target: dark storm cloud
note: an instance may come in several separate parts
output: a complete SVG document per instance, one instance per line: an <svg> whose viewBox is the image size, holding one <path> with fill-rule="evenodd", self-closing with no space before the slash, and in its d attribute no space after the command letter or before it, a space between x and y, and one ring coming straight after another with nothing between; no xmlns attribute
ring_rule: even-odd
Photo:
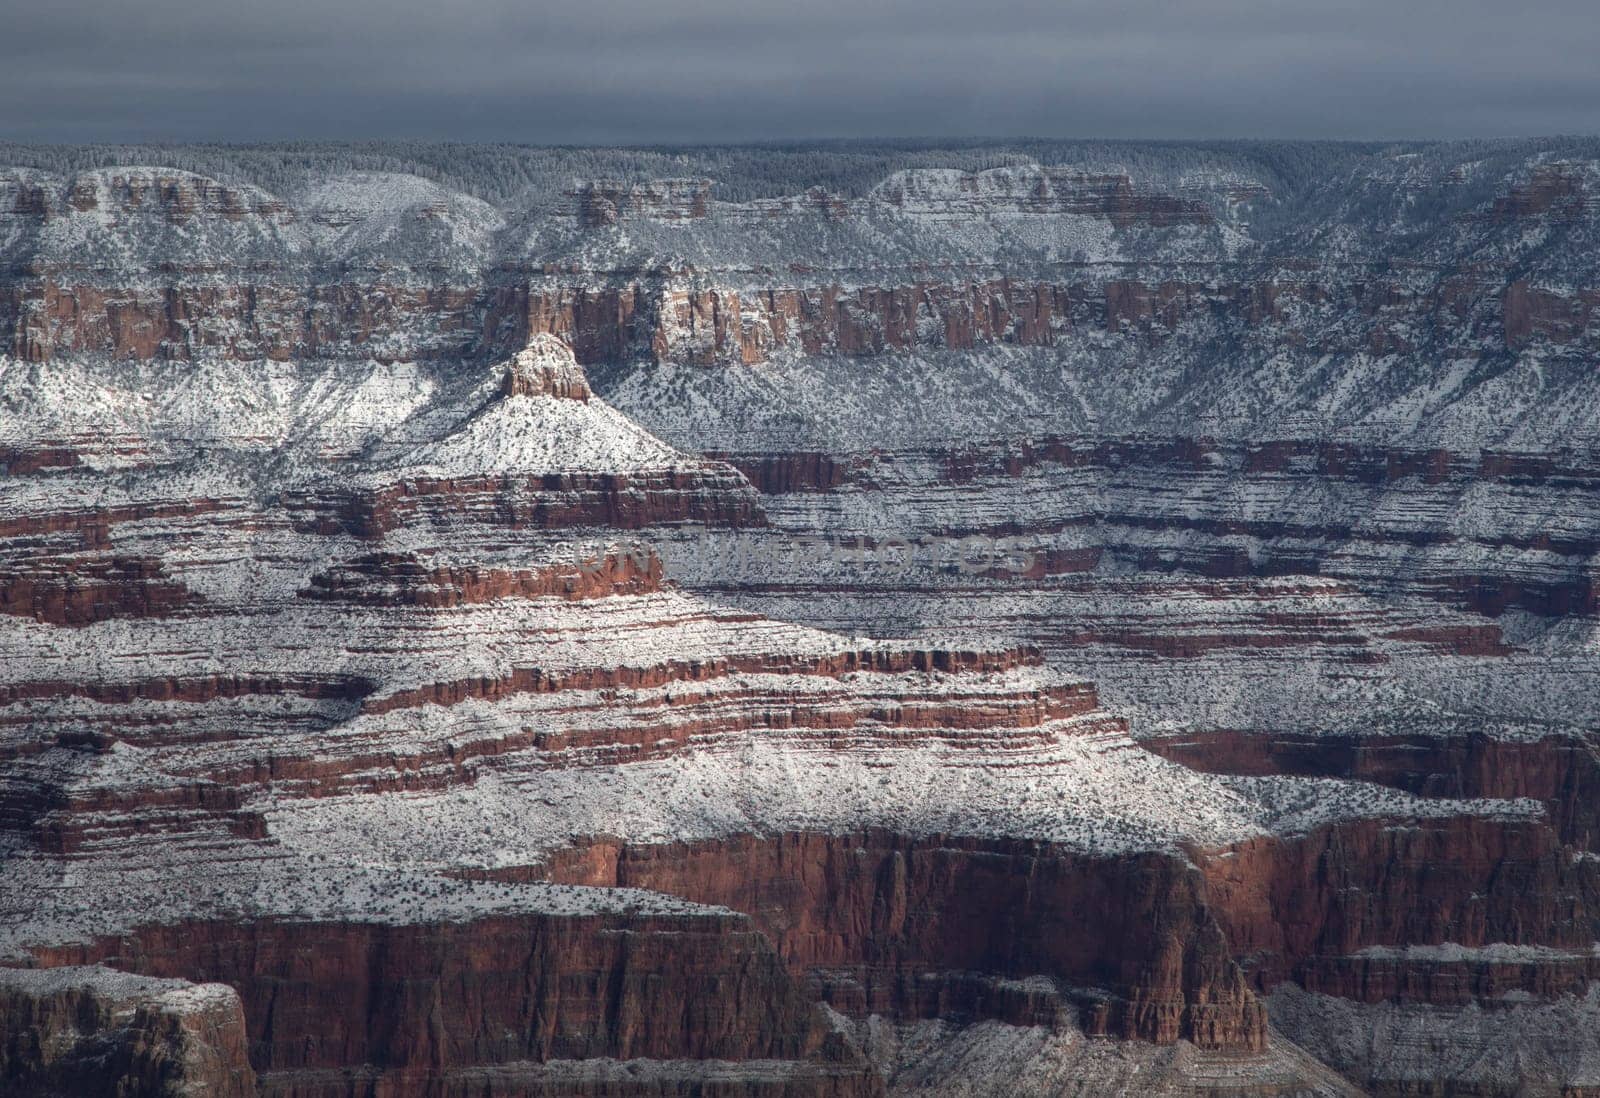
<svg viewBox="0 0 1600 1098"><path fill-rule="evenodd" d="M551 142L714 142L825 136L914 135L1426 137L1594 132L1600 128L1600 17L1592 0L1410 2L1397 0L1297 3L1239 0L1047 2L1043 0L824 0L777 4L730 0L426 3L415 0L280 0L205 4L172 0L56 0L52 4L11 4L0 41L0 137L24 140L245 140L287 138L414 138Z"/></svg>

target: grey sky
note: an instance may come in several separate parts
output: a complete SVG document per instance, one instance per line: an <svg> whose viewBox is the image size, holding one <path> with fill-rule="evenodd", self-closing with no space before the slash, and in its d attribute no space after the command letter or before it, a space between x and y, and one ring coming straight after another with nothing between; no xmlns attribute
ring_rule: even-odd
<svg viewBox="0 0 1600 1098"><path fill-rule="evenodd" d="M789 4L748 0L481 0L472 4L422 0L53 0L45 5L8 0L0 43L0 138L41 141L392 138L608 143L737 141L831 136L1406 137L1595 133L1600 126L1600 13L1595 0L1413 0L1187 0L806 0Z"/></svg>

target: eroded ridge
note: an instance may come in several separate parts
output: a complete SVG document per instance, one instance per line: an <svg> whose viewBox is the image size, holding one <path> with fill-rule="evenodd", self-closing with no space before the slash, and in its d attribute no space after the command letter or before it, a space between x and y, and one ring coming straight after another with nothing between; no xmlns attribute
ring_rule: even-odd
<svg viewBox="0 0 1600 1098"><path fill-rule="evenodd" d="M584 181L523 209L405 175L324 173L287 196L162 168L7 172L0 184L0 633L0 1014L8 1039L0 1089L46 1094L113 1062L123 1083L299 1098L346 1095L965 1093L975 1088L1284 1095L1381 1093L1588 1089L1596 956L1593 780L1596 435L1591 421L1596 158L1564 146L1507 152L1364 153L1313 182L1239 156L1201 171L1055 165L899 172L873 188L727 201L702 178Z"/></svg>

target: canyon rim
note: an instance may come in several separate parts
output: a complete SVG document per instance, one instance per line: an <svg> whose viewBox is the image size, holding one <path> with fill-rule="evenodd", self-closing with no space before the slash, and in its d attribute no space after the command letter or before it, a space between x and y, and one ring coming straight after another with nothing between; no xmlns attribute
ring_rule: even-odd
<svg viewBox="0 0 1600 1098"><path fill-rule="evenodd" d="M1600 139L1557 138L1366 143L1019 141L611 150L459 145L0 146L0 1094L27 1097L391 1098L1162 1095L1600 1096Z"/></svg>

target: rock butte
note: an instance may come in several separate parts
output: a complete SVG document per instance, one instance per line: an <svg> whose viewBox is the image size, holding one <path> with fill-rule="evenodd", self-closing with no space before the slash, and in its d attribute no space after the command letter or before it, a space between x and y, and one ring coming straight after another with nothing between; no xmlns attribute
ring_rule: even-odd
<svg viewBox="0 0 1600 1098"><path fill-rule="evenodd" d="M866 189L804 186L732 202L699 169L579 181L499 204L417 176L309 168L283 192L166 168L0 169L0 1093L479 1098L512 1095L1600 1095L1600 773L1592 733L1600 695L1600 381L1596 381L1600 145L1554 142L1325 151L1326 161L1159 146L1117 164L901 170Z"/></svg>

